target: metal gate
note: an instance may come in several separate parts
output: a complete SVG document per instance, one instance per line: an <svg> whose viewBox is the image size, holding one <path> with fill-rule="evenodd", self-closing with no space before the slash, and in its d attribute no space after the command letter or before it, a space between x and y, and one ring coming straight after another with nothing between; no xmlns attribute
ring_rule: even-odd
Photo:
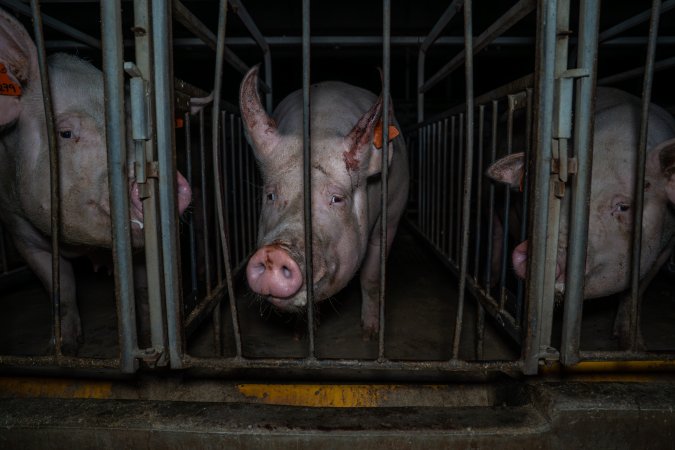
<svg viewBox="0 0 675 450"><path fill-rule="evenodd" d="M553 343L557 239L563 201L571 204L567 279L583 279L588 225L592 132L598 41L603 42L634 26L651 19L645 68L618 77L644 74L643 106L649 104L653 68L668 67L672 58L654 63L659 17L675 4L655 0L651 9L599 33L600 2L589 0L520 0L504 7L498 19L479 30L473 28L479 2L454 0L419 44L417 92L417 123L405 130L412 177L407 223L449 268L458 283L457 314L446 319L454 324L449 360L406 361L389 358L385 336L387 299L386 254L381 253L380 328L377 358L318 358L315 346L314 306L309 288L304 357L250 357L243 349L237 301L242 286L235 281L255 247L259 212L257 172L237 108L223 98L223 83L240 83L224 76L225 62L243 74L249 68L226 46L228 9L239 17L263 53L267 110L273 107L270 44L240 0L221 1L218 8L218 28L215 34L181 2L133 1L134 63L124 50L121 2L101 2L102 63L105 76L107 142L113 231L115 288L119 333L119 358L86 358L63 355L57 343L51 356L0 356L1 367L107 368L127 373L137 371L139 365L229 373L252 369L278 369L315 374L324 368L358 377L405 372L413 378L421 372L476 374L499 371L536 374L544 360L573 365L584 359L669 360L673 355L648 353L636 347L640 296L647 281L639 281L639 249L633 258L631 333L634 345L626 352L586 352L579 349L584 283L567 284L560 347ZM534 17L535 28L525 43L535 54L532 72L487 92L474 92L474 56L500 39L515 26ZM514 278L508 263L512 193L486 181L483 171L498 155L514 153L514 140L524 145L529 167L522 181L523 199L519 238L529 240L529 271L525 281ZM127 144L134 146L134 176L142 190L150 341L139 345L133 271L135 265L129 231ZM200 90L174 78L173 26L178 23L214 52L212 89ZM305 199L309 199L310 157L310 108L309 99L311 47L321 40L311 35L310 1L303 0L301 45L303 102ZM429 79L425 78L425 58L446 27L461 22L463 47ZM464 101L426 119L425 94L463 66L465 75L459 92ZM405 45L405 39L392 35L390 0L382 1L382 38L368 44L382 46L383 94L388 99L391 88L391 45ZM496 323L504 338L515 342L521 354L513 359L491 360L482 355L486 320ZM40 21L94 47L98 41L44 15L35 1L32 13L43 79L48 80ZM475 359L460 357L465 304L476 301ZM187 340L207 320L212 321L214 354L200 357L188 351ZM177 164L193 188L192 213L185 219L178 219L175 176ZM56 282L52 293L54 341L60 340L59 288ZM52 253L59 255L58 212L52 223ZM305 242L312 242L310 204L305 202ZM2 0L0 4L17 12L30 13L24 3ZM129 81L130 117L125 116L125 72ZM643 204L635 203L635 229L640 229ZM642 135L640 150L644 162L647 138ZM382 196L386 198L388 188L385 164ZM59 211L57 194L52 196L52 211ZM53 273L59 273L59 258L53 258ZM644 184L644 165L635 184ZM647 131L647 115L643 114L641 130ZM384 102L384 121L392 113ZM311 268L311 251L307 252L306 267ZM672 242L659 259L667 259ZM386 242L386 226L383 222L382 243ZM579 30L574 40L570 28ZM636 232L635 249L641 245ZM228 345L234 353L225 357Z"/></svg>

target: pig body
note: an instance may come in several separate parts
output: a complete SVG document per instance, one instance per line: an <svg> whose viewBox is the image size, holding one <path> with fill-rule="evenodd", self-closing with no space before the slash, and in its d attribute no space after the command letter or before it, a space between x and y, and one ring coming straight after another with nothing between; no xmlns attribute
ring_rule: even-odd
<svg viewBox="0 0 675 450"><path fill-rule="evenodd" d="M381 118L382 99L363 89L340 82L325 82L312 85L310 92L311 109L313 272L313 290L316 302L328 298L344 288L360 267L362 302L362 324L365 336L370 337L379 330L380 222L383 218L380 204L382 151L373 144ZM305 258L302 161L302 94L299 90L284 99L270 118L263 109L257 91L257 67L243 79L241 91L241 109L244 122L263 176L264 186L262 211L258 235L258 248L247 264L247 278L251 289L281 310L296 311L306 308ZM404 142L392 120L390 128L387 228L387 250L391 244L407 200L408 182L407 156Z"/></svg>
<svg viewBox="0 0 675 450"><path fill-rule="evenodd" d="M74 353L82 336L75 291L75 279L69 258L83 255L93 248L110 248L112 244L105 127L103 77L100 71L81 59L64 54L50 56L48 62L58 150L61 212L60 238L62 245L60 259L62 349L67 353ZM15 19L0 10L0 63L20 95L0 96L0 202L1 219L16 248L48 290L52 288L51 245L50 159L41 83L38 71L36 49L27 33ZM133 244L136 248L143 244L143 212L137 184L131 177L129 181L130 209L130 230ZM190 202L190 189L185 179L178 173L178 202L181 213ZM130 150L129 161L133 160Z"/></svg>
<svg viewBox="0 0 675 450"><path fill-rule="evenodd" d="M593 145L593 162L590 192L589 225L584 287L584 299L590 299L610 295L627 289L630 283L631 247L633 229L635 168L639 137L640 99L622 91L610 88L597 88ZM644 276L653 266L657 258L675 232L675 216L671 208L675 197L675 121L664 109L652 104L650 108L645 179L640 276ZM520 183L524 168L523 154L515 154L498 160L488 170L487 175L495 180L504 182L516 188ZM568 223L561 220L556 273L556 290L559 295L565 292L566 268L568 237ZM518 277L526 278L528 256L528 240L517 245L512 254L513 269ZM620 315L614 329L621 336L626 334L627 320L624 308L620 306ZM562 218L567 216L567 205L563 204Z"/></svg>

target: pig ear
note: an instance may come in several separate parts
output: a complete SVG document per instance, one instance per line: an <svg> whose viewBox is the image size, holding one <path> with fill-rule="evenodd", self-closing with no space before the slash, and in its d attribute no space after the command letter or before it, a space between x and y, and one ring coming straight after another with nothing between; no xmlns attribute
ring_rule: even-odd
<svg viewBox="0 0 675 450"><path fill-rule="evenodd" d="M666 179L666 187L665 185L666 194L671 202L675 204L675 139L671 139L658 145L652 152L659 157L661 171Z"/></svg>
<svg viewBox="0 0 675 450"><path fill-rule="evenodd" d="M382 114L383 98L381 94L376 102L359 120L344 140L347 151L343 154L347 168L351 171L357 170L364 171L367 177L380 173L382 169L382 143L383 137ZM401 133L395 126L390 124L388 131L388 144ZM393 148L388 147L388 163L391 163L393 155ZM390 108L391 112L391 116L393 121L393 108Z"/></svg>
<svg viewBox="0 0 675 450"><path fill-rule="evenodd" d="M261 102L258 90L258 79L259 65L256 65L245 75L240 88L240 107L242 118L246 128L248 137L253 149L255 155L258 160L263 160L268 159L273 149L278 143L280 139L275 121L267 114Z"/></svg>
<svg viewBox="0 0 675 450"><path fill-rule="evenodd" d="M499 182L504 183L515 189L519 188L524 174L525 161L523 152L509 155L496 161L487 168L486 175L490 178Z"/></svg>
<svg viewBox="0 0 675 450"><path fill-rule="evenodd" d="M33 42L23 26L15 19L4 11L0 9L0 127L11 124L17 119L21 111L21 104L20 100L22 91L30 82L38 77L37 68L37 53Z"/></svg>

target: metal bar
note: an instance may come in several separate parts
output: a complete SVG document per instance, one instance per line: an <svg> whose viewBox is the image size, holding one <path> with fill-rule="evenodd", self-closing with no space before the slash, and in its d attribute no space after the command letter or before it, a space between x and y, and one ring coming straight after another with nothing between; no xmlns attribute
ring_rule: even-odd
<svg viewBox="0 0 675 450"><path fill-rule="evenodd" d="M207 202L207 192L209 192L207 178L205 140L205 128L204 109L199 111L199 131L200 145L199 149L200 161L201 195L201 212L202 218L204 262L205 270L206 295L210 296L213 285L211 275L212 275L211 264L211 240L210 229L208 225Z"/></svg>
<svg viewBox="0 0 675 450"><path fill-rule="evenodd" d="M655 352L633 351L581 351L579 354L580 361L659 361L661 362L675 360L675 354L671 352Z"/></svg>
<svg viewBox="0 0 675 450"><path fill-rule="evenodd" d="M50 355L48 356L0 356L0 368L9 367L15 367L24 370L31 367L50 368L50 367L62 369L114 369L116 373L122 364L121 360L116 358L106 359L75 357L60 355L56 356Z"/></svg>
<svg viewBox="0 0 675 450"><path fill-rule="evenodd" d="M437 226L436 218L438 210L437 205L438 182L436 174L438 166L438 149L436 135L437 137L438 123L433 123L431 127L430 158L430 167L431 171L430 176L430 205L431 203L430 212L430 224L429 239L436 244L437 244L436 236Z"/></svg>
<svg viewBox="0 0 675 450"><path fill-rule="evenodd" d="M597 85L606 85L615 83L638 77L643 75L645 68L643 66L602 78L597 81ZM655 72L675 66L675 57L671 57L654 63L653 70Z"/></svg>
<svg viewBox="0 0 675 450"><path fill-rule="evenodd" d="M86 34L62 22L47 15L41 14L41 22L45 25L89 46L97 49L101 49L101 41ZM18 0L0 0L0 4L12 9L22 14L36 18L32 12L32 0L31 1L31 7Z"/></svg>
<svg viewBox="0 0 675 450"><path fill-rule="evenodd" d="M534 174L533 187L530 192L530 213L529 235L531 239L531 247L528 247L529 254L527 280L527 312L526 337L523 349L524 370L527 375L537 373L539 357L539 341L540 323L539 316L542 302L552 294L544 292L544 278L547 270L546 263L546 248L548 221L548 203L550 188L552 124L553 120L555 60L557 25L557 1L538 0L537 36L539 41L536 57L536 81L537 103L535 109L536 123L534 129Z"/></svg>
<svg viewBox="0 0 675 450"><path fill-rule="evenodd" d="M177 219L176 196L175 141L174 128L173 79L172 57L170 41L167 37L172 36L171 10L165 1L152 0L153 44L155 67L154 71L156 128L159 174L159 191L162 253L163 257L164 284L167 320L169 357L172 368L182 368L181 356L183 352L182 327L182 307L180 299L181 290L179 249Z"/></svg>
<svg viewBox="0 0 675 450"><path fill-rule="evenodd" d="M443 186L442 189L441 208L440 206L441 214L441 224L442 238L440 244L440 248L445 249L450 239L447 228L448 224L448 197L447 193L448 189L448 183L449 183L447 166L448 160L448 120L447 118L443 120L442 152L441 173Z"/></svg>
<svg viewBox="0 0 675 450"><path fill-rule="evenodd" d="M488 45L522 19L536 8L535 0L521 0L505 13L478 37L476 38L475 43L470 49L466 47L422 85L419 91L423 93L428 91L453 72L467 59L466 55L469 53L473 54L477 53Z"/></svg>
<svg viewBox="0 0 675 450"><path fill-rule="evenodd" d="M390 47L391 25L391 0L383 0L383 92L384 100L382 116L382 131L383 135L382 154L381 196L380 243L380 275L379 298L379 346L378 361L384 361L385 339L385 309L386 265L388 241L387 237L388 197L388 182L389 166L388 162L389 146L390 86Z"/></svg>
<svg viewBox="0 0 675 450"><path fill-rule="evenodd" d="M455 238L454 228L455 216L455 187L456 183L454 175L456 168L456 153L455 149L456 135L456 116L451 116L451 133L450 140L451 138L450 159L450 181L449 197L450 205L448 235L449 235L448 258L452 259L452 255L454 250Z"/></svg>
<svg viewBox="0 0 675 450"><path fill-rule="evenodd" d="M424 93L419 91L419 90L424 83L425 65L426 53L429 48L438 38L440 34L447 25L461 8L461 4L462 0L454 0L439 19L430 32L424 39L420 46L418 56L418 122L422 122L424 119Z"/></svg>
<svg viewBox="0 0 675 450"><path fill-rule="evenodd" d="M461 256L459 280L459 295L454 337L452 359L458 359L463 319L463 315L466 292L469 246L471 199L473 176L473 155L474 151L473 138L474 114L473 91L473 53L469 50L473 48L473 23L472 0L465 0L464 7L464 30L466 55L465 68L466 110L466 134L464 179Z"/></svg>
<svg viewBox="0 0 675 450"><path fill-rule="evenodd" d="M458 127L459 133L458 139L457 168L457 175L454 179L457 185L456 196L457 213L456 218L454 242L457 244L455 250L455 265L459 267L461 256L461 244L460 246L462 230L461 223L463 219L463 208L461 208L463 195L463 171L462 158L464 157L465 141L465 125L466 121L464 111L459 116L459 123Z"/></svg>
<svg viewBox="0 0 675 450"><path fill-rule="evenodd" d="M577 174L571 179L572 183L569 236L568 243L567 276L569 280L578 280L573 283L567 283L564 302L562 338L560 353L561 363L567 366L577 363L579 359L580 340L587 240L593 148L592 144L594 120L593 115L594 82L597 71L597 56L600 6L600 0L582 0L580 4L578 68L587 70L590 76L581 78L576 82L577 92L574 129L575 133L574 139L575 157L577 161Z"/></svg>
<svg viewBox="0 0 675 450"><path fill-rule="evenodd" d="M56 356L61 355L61 325L60 302L61 298L60 253L60 224L61 220L60 201L60 176L54 112L53 108L44 41L41 12L39 2L35 0L31 0L31 9L35 37L42 91L44 111L49 149L51 195L50 200L51 215L50 219L52 283L50 295L53 312L53 333Z"/></svg>
<svg viewBox="0 0 675 450"><path fill-rule="evenodd" d="M122 33L121 0L101 2L101 23L105 102L106 112L106 140L108 164L113 247L115 289L119 322L120 370L125 373L135 372L139 364L135 357L137 350L136 321L131 248L127 169L126 133L125 123Z"/></svg>
<svg viewBox="0 0 675 450"><path fill-rule="evenodd" d="M506 281L509 256L508 250L509 248L510 226L511 192L509 186L503 186L504 192L504 207L502 241L500 272L499 299L500 309L504 310L507 297ZM513 132L514 122L515 100L514 95L508 95L508 101L507 124L507 145L506 152L508 156L513 153Z"/></svg>
<svg viewBox="0 0 675 450"><path fill-rule="evenodd" d="M232 209L236 213L230 217L233 223L233 228L234 242L232 246L233 260L235 261L235 265L239 263L243 258L242 253L240 250L241 246L240 244L241 238L238 222L236 215L237 205L237 191L234 179L235 171L237 166L235 157L236 155L235 132L234 122L235 124L235 117L232 113L229 118L231 142L231 165L233 177L232 204Z"/></svg>
<svg viewBox="0 0 675 450"><path fill-rule="evenodd" d="M603 43L613 37L642 23L649 21L653 11L653 9L649 9L626 20L600 33L598 39L599 43ZM662 14L674 8L675 8L675 0L665 0L660 7L660 14Z"/></svg>
<svg viewBox="0 0 675 450"><path fill-rule="evenodd" d="M247 244L248 228L247 230L244 211L246 206L245 203L245 187L240 185L236 190L238 193L238 207L236 211L236 215L239 219L239 222L241 233L238 240L240 245L242 258L245 258L247 253L246 242ZM241 117L237 117L236 121L237 127L237 133L238 139L237 150L238 162L237 166L238 172L237 179L243 181L244 179L244 142L245 140L243 130Z"/></svg>
<svg viewBox="0 0 675 450"><path fill-rule="evenodd" d="M483 182L484 178L482 175L484 168L483 158L484 154L484 131L485 109L485 105L479 105L478 144L478 161L477 159L478 175L476 196L475 219L475 235L474 262L474 280L479 283L479 275L480 253L481 245L482 211Z"/></svg>
<svg viewBox="0 0 675 450"><path fill-rule="evenodd" d="M227 9L227 0L221 0L219 8L216 61L214 76L214 89L212 121L212 151L213 173L215 188L219 234L222 245L223 257L225 267L227 288L231 313L231 318L235 341L236 358L241 357L242 351L241 338L236 300L234 293L229 243L226 231L221 186L223 185L219 171L219 146L218 137L221 95L225 41Z"/></svg>
<svg viewBox="0 0 675 450"><path fill-rule="evenodd" d="M636 165L636 176L634 190L635 207L634 212L631 269L631 320L629 332L629 337L631 344L631 350L637 351L640 337L639 320L641 307L639 300L640 295L639 289L641 258L642 231L644 203L644 191L648 130L649 108L651 98L652 82L656 44L659 22L659 11L661 4L661 0L653 0L652 5L649 33L649 42L646 54L645 72L643 82L641 119L639 144Z"/></svg>
<svg viewBox="0 0 675 450"><path fill-rule="evenodd" d="M493 183L490 183L488 190L488 221L486 267L486 289L489 293L491 287L492 279L493 232L495 213L495 187ZM491 136L491 153L489 163L491 164L495 161L496 157L498 122L498 100L492 100L492 118L491 125L492 129Z"/></svg>
<svg viewBox="0 0 675 450"><path fill-rule="evenodd" d="M312 203L311 174L311 143L310 118L310 0L302 0L302 34L303 38L302 51L303 78L302 82L303 102L303 175L305 254L305 279L307 303L308 338L308 361L315 360L314 325L314 309L313 272Z"/></svg>
<svg viewBox="0 0 675 450"><path fill-rule="evenodd" d="M191 294L196 297L198 290L197 266L196 237L196 231L194 225L194 219L192 214L189 214L188 220L191 270L190 272L191 286ZM188 112L184 114L185 130L186 169L186 180L190 186L194 186L192 172L192 152L191 139L192 135L191 130L191 116Z"/></svg>
<svg viewBox="0 0 675 450"><path fill-rule="evenodd" d="M265 71L265 82L260 84L264 85L263 89L266 93L266 107L268 114L272 112L273 96L271 87L272 85L272 70L271 51L266 39L257 26L243 4L242 4L240 0L231 0L230 3L234 11L242 21L253 37L258 46L259 46L263 52L263 56Z"/></svg>

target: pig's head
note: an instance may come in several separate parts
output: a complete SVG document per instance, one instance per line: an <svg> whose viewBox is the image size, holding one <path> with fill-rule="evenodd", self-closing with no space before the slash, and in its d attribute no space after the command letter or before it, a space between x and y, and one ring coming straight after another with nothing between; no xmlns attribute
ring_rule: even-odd
<svg viewBox="0 0 675 450"><path fill-rule="evenodd" d="M359 113L352 116L334 113L342 100L336 84L325 83L311 88L312 115L311 136L312 164L311 172L313 253L313 290L316 302L332 296L346 285L358 269L366 252L370 233L367 185L367 179L381 173L381 151L373 145L374 133L381 119L382 97L375 100L371 93L363 96ZM246 75L241 85L240 100L243 121L261 171L264 185L260 223L258 233L258 249L251 257L247 266L247 278L250 288L282 311L298 311L306 307L303 170L302 113L299 91L287 97L278 107L273 118L267 115L260 101L257 86L257 66ZM389 157L394 152L390 143Z"/></svg>
<svg viewBox="0 0 675 450"><path fill-rule="evenodd" d="M60 169L61 235L66 244L106 247L111 247L111 226L107 163L103 77L101 72L88 63L76 57L64 54L50 56L48 63ZM0 96L0 127L2 138L16 165L15 195L18 212L45 234L50 234L50 173L49 150L40 76L38 70L36 48L23 27L7 14L0 10L0 63L18 94L14 96ZM134 246L143 244L143 210L138 187L131 172L129 182L130 225ZM181 213L190 202L190 188L184 177L178 172L177 179L179 209ZM128 145L128 165L133 168L133 150Z"/></svg>
<svg viewBox="0 0 675 450"><path fill-rule="evenodd" d="M595 115L595 126L589 216L589 224L585 278L584 298L601 297L625 290L629 286L634 209L634 190L636 159L639 135L639 99L614 89L599 89ZM645 175L641 262L641 277L649 270L674 231L671 204L675 202L675 123L664 110L652 104L649 120L647 165ZM487 175L516 189L521 185L525 163L523 153L518 153L498 160L487 170ZM568 224L561 219L556 272L556 291L562 294L565 289L568 236ZM513 269L518 277L525 278L527 270L528 240L517 245L512 254ZM563 203L562 217L566 217L568 204Z"/></svg>

